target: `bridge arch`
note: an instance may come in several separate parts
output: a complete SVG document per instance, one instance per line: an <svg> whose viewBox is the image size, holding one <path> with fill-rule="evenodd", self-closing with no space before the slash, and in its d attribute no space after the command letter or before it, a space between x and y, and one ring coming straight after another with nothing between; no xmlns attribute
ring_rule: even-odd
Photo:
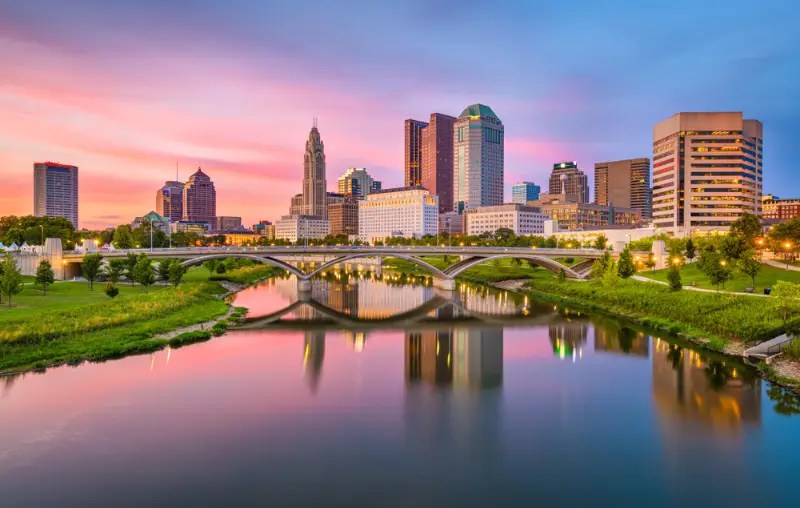
<svg viewBox="0 0 800 508"><path fill-rule="evenodd" d="M310 278L317 274L334 266L349 260L367 257L388 257L405 260L416 264L426 269L434 276L442 278L449 278L445 272L422 260L413 256L396 253L388 253L384 254L370 253L367 254L363 253L358 254L354 253L340 257L325 263L307 275L304 275L303 278Z"/></svg>
<svg viewBox="0 0 800 508"><path fill-rule="evenodd" d="M181 263L184 267L188 268L193 266L200 265L206 261L216 259L239 258L252 260L261 263L265 263L286 270L302 279L307 277L301 270L283 261L267 256L260 256L252 254L218 253L189 259Z"/></svg>
<svg viewBox="0 0 800 508"><path fill-rule="evenodd" d="M584 278L583 276L571 268L561 264L553 259L536 255L521 253L511 253L507 254L491 255L486 257L478 256L472 257L461 261L449 267L444 271L447 278L454 278L469 269L473 267L489 261L501 259L525 259L556 273L563 269L568 278L580 279Z"/></svg>

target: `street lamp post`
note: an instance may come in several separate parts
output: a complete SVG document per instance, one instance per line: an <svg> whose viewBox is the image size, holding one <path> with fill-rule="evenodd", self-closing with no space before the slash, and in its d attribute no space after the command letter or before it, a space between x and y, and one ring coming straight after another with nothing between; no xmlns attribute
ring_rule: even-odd
<svg viewBox="0 0 800 508"><path fill-rule="evenodd" d="M150 225L150 248L151 254L153 251L153 225L152 220L149 221Z"/></svg>
<svg viewBox="0 0 800 508"><path fill-rule="evenodd" d="M786 259L785 257L787 269L789 268L789 251L792 246L792 244L791 243L787 241L784 245L784 246L786 250Z"/></svg>

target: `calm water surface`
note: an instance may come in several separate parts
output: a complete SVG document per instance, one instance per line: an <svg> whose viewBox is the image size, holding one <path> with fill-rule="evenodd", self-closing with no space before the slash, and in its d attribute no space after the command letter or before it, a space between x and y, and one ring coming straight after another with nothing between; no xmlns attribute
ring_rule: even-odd
<svg viewBox="0 0 800 508"><path fill-rule="evenodd" d="M743 365L695 352L624 324L499 293L464 288L451 295L434 290L427 282L385 275L360 280L334 275L316 282L310 302L297 303L294 279L277 279L239 294L238 303L252 309L245 329L205 343L104 363L52 369L44 373L0 379L0 506L437 506L797 506L796 482L800 471L800 416L792 415L799 402L752 375Z"/></svg>

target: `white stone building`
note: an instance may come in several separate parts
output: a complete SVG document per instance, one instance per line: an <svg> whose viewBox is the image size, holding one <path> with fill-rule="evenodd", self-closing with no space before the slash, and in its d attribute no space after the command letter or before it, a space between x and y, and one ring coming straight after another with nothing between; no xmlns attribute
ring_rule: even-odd
<svg viewBox="0 0 800 508"><path fill-rule="evenodd" d="M275 238L288 240L295 243L298 239L321 239L328 235L330 231L330 225L329 221L316 216L298 215L288 215L283 217L275 223Z"/></svg>
<svg viewBox="0 0 800 508"><path fill-rule="evenodd" d="M418 238L425 235L436 235L438 230L438 197L421 187L407 187L379 191L368 195L366 199L359 202L359 238L363 241L371 243L392 236L401 236L409 238Z"/></svg>

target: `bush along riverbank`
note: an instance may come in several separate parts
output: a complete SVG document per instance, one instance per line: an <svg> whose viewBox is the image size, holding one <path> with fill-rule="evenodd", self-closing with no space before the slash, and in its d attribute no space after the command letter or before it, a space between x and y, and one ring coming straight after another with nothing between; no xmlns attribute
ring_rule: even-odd
<svg viewBox="0 0 800 508"><path fill-rule="evenodd" d="M208 280L210 272L204 268L190 271L181 285L147 293L129 294L124 298L108 299L63 308L51 305L49 300L42 298L41 310L32 317L29 309L18 316L13 316L13 309L4 315L0 329L0 373L18 372L63 364L75 364L85 361L100 361L135 354L149 353L169 346L178 347L224 334L229 325L243 318L247 309L233 308L223 298L265 278L281 273L279 269L262 265L244 267L215 275L216 281ZM210 325L200 330L192 329L201 323ZM191 330L175 335L172 331ZM70 281L57 284L76 285Z"/></svg>

